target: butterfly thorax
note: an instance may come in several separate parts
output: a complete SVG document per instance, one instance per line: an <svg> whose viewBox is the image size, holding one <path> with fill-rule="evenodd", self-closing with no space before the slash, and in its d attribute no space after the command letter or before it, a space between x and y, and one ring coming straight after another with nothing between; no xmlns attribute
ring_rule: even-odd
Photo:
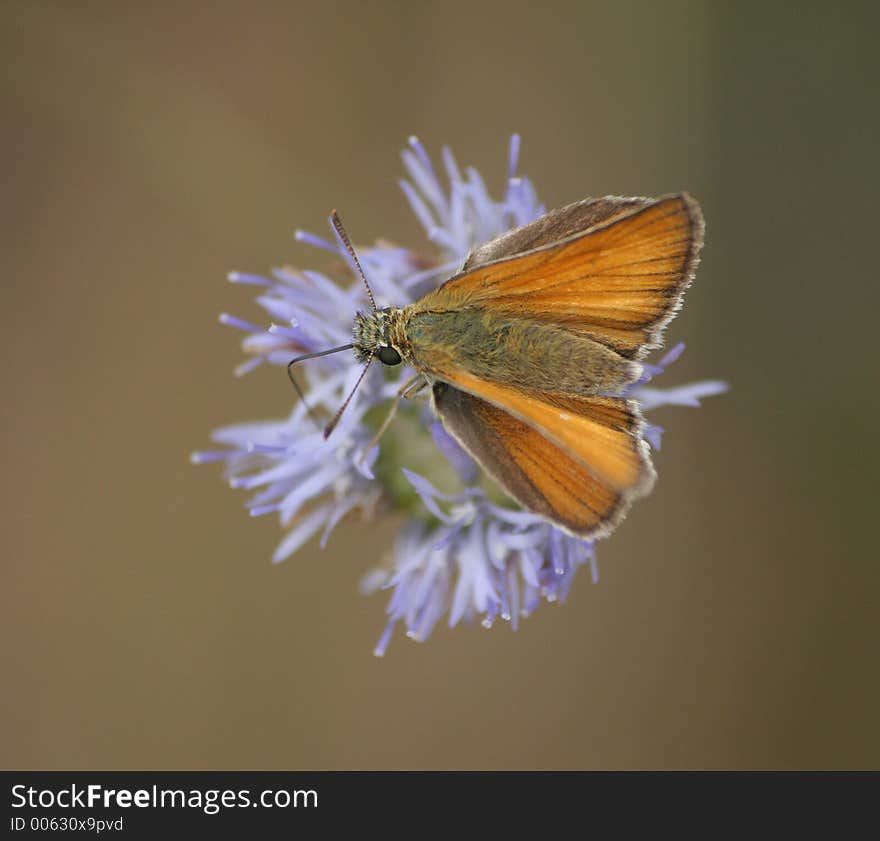
<svg viewBox="0 0 880 841"><path fill-rule="evenodd" d="M353 326L353 343L355 355L358 361L365 363L374 357L378 357L385 364L398 364L402 361L410 362L409 344L407 340L405 327L408 315L407 310L394 307L390 307L367 313L357 312ZM394 351L400 358L396 360Z"/></svg>

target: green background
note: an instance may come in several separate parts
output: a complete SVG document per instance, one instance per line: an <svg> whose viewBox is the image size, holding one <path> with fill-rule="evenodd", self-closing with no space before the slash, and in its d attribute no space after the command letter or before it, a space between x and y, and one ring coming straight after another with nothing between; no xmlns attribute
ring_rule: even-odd
<svg viewBox="0 0 880 841"><path fill-rule="evenodd" d="M877 508L877 361L878 14L870 4L574 3L3 3L2 422L2 765L11 768L745 768L874 767L880 766ZM385 237L421 247L421 232L398 190L399 148L415 132L435 154L444 142L501 190L508 136L523 136L522 166L551 208L590 195L692 192L702 203L708 224L703 266L667 339L690 348L665 382L724 377L734 389L699 409L663 409L651 419L667 427L656 490L599 549L600 583L579 575L566 607L545 605L518 630L440 627L424 646L396 637L384 661L370 655L384 623L385 596L361 598L356 583L387 549L397 524L346 523L323 552L311 546L276 568L268 562L281 533L275 519L252 520L214 467L193 468L187 459L221 423L285 415L292 398L282 370L264 368L237 382L238 334L216 323L220 310L263 320L249 290L226 284L229 269L264 271L283 262L326 268L320 255L292 240L295 226L323 232L328 209L339 207L356 243Z"/></svg>

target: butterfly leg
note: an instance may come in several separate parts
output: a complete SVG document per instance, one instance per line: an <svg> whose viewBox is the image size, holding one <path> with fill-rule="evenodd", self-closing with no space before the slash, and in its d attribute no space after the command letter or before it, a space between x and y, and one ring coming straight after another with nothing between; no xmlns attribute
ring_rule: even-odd
<svg viewBox="0 0 880 841"><path fill-rule="evenodd" d="M427 386L427 380L425 380L422 374L418 373L405 382L400 387L388 413L376 434L362 453L359 462L362 464L367 455L378 443L390 425L395 416L402 398L409 398L410 394L414 394Z"/></svg>
<svg viewBox="0 0 880 841"><path fill-rule="evenodd" d="M400 395L405 399L410 399L411 395L414 396L424 389L429 385L428 381L419 374L410 380L409 380L407 384L413 384Z"/></svg>

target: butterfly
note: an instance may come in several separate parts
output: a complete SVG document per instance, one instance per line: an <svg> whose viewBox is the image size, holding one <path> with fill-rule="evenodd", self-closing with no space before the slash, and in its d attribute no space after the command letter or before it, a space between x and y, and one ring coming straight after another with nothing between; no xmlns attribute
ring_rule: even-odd
<svg viewBox="0 0 880 841"><path fill-rule="evenodd" d="M416 302L404 307L377 308L357 256L335 210L331 220L368 289L372 312L355 314L352 344L293 360L351 349L366 368L375 359L388 366L410 364L417 373L399 392L399 398L429 387L434 410L446 429L514 501L571 534L590 539L607 536L625 515L633 500L651 491L655 477L638 402L622 395L643 376L642 357L661 344L663 330L681 307L683 295L693 278L703 241L704 223L698 203L685 192L655 199L614 197L588 199L559 208L472 251L459 272ZM325 429L328 436L349 400Z"/></svg>

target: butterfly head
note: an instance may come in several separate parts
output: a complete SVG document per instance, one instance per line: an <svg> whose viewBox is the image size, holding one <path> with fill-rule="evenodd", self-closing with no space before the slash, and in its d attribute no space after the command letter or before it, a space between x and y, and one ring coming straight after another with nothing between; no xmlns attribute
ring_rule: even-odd
<svg viewBox="0 0 880 841"><path fill-rule="evenodd" d="M404 361L405 355L398 338L402 335L400 328L402 324L402 310L398 308L385 308L368 313L356 312L353 328L353 345L355 354L358 360L365 363L375 357L384 364L390 366L397 365Z"/></svg>

